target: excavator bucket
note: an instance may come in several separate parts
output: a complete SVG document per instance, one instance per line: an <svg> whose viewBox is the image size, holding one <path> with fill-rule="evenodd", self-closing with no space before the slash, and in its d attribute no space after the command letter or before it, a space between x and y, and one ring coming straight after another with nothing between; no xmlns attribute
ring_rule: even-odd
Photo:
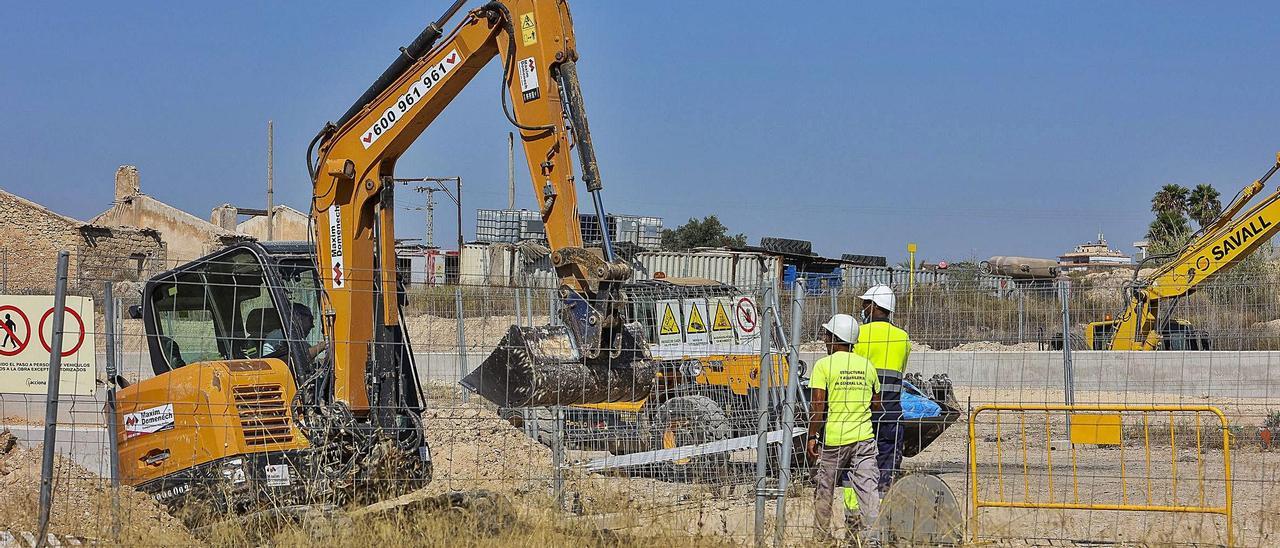
<svg viewBox="0 0 1280 548"><path fill-rule="evenodd" d="M649 395L655 381L655 363L651 357L640 326L633 323L623 328L621 351L615 354L603 350L598 357L590 358L578 347L568 327L562 326L512 327L493 352L480 366L461 380L462 386L484 397L500 407L572 405L640 400Z"/></svg>

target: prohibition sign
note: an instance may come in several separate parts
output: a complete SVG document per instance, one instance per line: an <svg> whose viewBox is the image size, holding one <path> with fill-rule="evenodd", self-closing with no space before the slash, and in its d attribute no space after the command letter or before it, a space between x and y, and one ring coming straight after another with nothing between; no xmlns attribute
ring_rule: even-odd
<svg viewBox="0 0 1280 548"><path fill-rule="evenodd" d="M13 305L4 305L0 307L0 313L11 310L17 314L21 319L25 335L21 340L0 320L0 339L1 343L6 335L17 344L17 348L7 350L3 347L0 347L0 355L7 356L14 356L24 351L30 340L30 323L28 319L21 309Z"/></svg>
<svg viewBox="0 0 1280 548"><path fill-rule="evenodd" d="M68 307L64 307L64 311L70 314L79 323L79 327L77 331L79 338L74 347L69 350L61 352L63 357L67 357L76 353L83 344L85 337L85 326L82 318L77 312ZM43 331L46 321L54 311L52 307L41 316L39 333L40 341L46 351L53 352L50 343L46 341ZM69 333L65 328L65 318L63 334ZM65 348L65 340L63 346Z"/></svg>
<svg viewBox="0 0 1280 548"><path fill-rule="evenodd" d="M753 334L756 330L758 320L758 316L756 308L753 302L747 297L740 297L735 304L735 316L742 331L746 334Z"/></svg>

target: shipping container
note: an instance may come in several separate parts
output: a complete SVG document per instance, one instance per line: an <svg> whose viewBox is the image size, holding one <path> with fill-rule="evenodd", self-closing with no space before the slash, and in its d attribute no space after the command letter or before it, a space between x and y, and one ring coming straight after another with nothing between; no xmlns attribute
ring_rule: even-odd
<svg viewBox="0 0 1280 548"><path fill-rule="evenodd" d="M784 269L783 287L791 288L798 278L805 280L806 293L811 295L828 294L833 291L838 291L843 285L842 267L836 267L829 272L809 272L799 271L796 265L786 265Z"/></svg>
<svg viewBox="0 0 1280 548"><path fill-rule="evenodd" d="M690 277L705 278L749 290L765 286L780 279L782 267L781 259L775 256L753 252L738 252L726 250L709 250L690 252L643 252L636 255L633 266L636 280L654 279L660 273L668 277Z"/></svg>
<svg viewBox="0 0 1280 548"><path fill-rule="evenodd" d="M973 270L959 271L951 271L943 269L921 270L915 271L915 281L917 285L927 285L953 287L963 284L967 288L985 290L1002 297L1015 288L1009 276L995 275ZM855 266L842 266L843 276L843 284L851 291L857 291L878 284L889 285L897 291L905 290L909 286L910 273L903 268Z"/></svg>

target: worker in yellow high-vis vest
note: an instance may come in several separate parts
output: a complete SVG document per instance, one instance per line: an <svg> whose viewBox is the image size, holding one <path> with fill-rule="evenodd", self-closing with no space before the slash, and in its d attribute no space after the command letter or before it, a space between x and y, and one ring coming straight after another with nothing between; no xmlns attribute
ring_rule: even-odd
<svg viewBox="0 0 1280 548"><path fill-rule="evenodd" d="M900 470L902 456L903 438L901 397L903 377L910 352L910 342L907 332L891 323L890 317L896 307L896 298L892 289L886 285L880 284L871 287L860 297L862 304L861 314L863 324L860 328L858 342L853 349L855 353L866 358L876 366L882 390L881 405L872 418L878 449L877 463L880 471L879 490L882 496L887 492L895 476Z"/></svg>
<svg viewBox="0 0 1280 548"><path fill-rule="evenodd" d="M879 506L877 450L871 418L879 393L877 369L870 361L852 352L852 348L858 339L858 323L849 314L835 314L823 327L823 340L829 353L814 364L809 383L811 391L809 434L806 446L808 457L817 463L814 478L816 486L814 509L814 525L822 541L832 540L830 522L835 485L842 482L848 493L845 498L846 509L852 498L855 511L845 515L850 534L872 540L876 539L875 526Z"/></svg>

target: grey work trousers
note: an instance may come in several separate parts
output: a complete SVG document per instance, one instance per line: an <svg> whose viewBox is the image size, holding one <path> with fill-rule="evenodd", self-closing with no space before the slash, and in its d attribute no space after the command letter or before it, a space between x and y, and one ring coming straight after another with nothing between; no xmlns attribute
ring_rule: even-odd
<svg viewBox="0 0 1280 548"><path fill-rule="evenodd" d="M838 478L845 478L846 487L852 487L855 491L864 527L873 527L878 516L880 499L877 487L880 473L876 463L877 453L877 441L873 438L841 446L825 446L821 449L815 475L816 485L815 504L815 527L820 536L829 537L831 533L829 526L832 511L834 492Z"/></svg>

